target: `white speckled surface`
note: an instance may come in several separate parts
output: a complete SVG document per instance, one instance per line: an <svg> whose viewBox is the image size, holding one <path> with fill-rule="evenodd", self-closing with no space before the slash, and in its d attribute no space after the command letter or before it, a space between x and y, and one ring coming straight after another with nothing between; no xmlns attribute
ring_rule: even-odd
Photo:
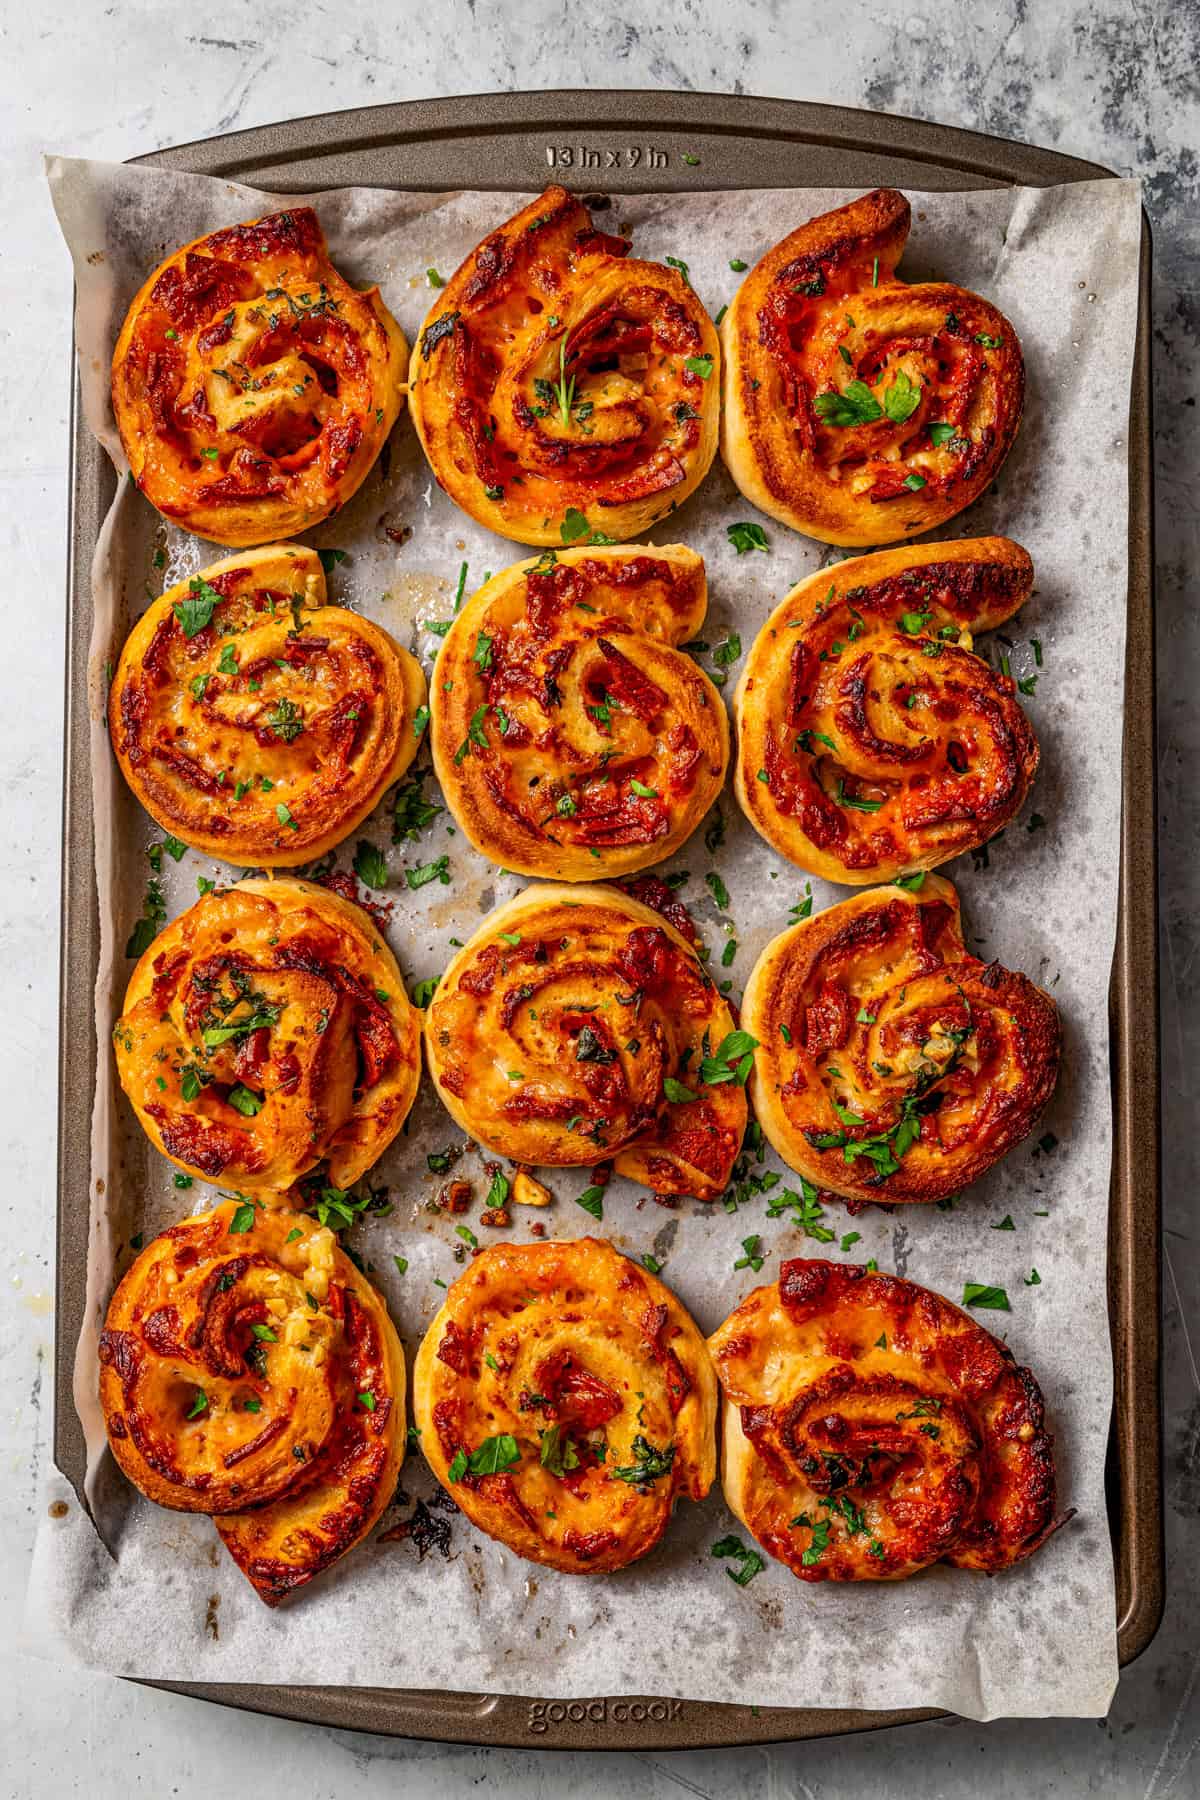
<svg viewBox="0 0 1200 1800"><path fill-rule="evenodd" d="M409 4L356 12L214 0L201 12L176 0L84 10L55 0L29 19L9 0L0 5L0 111L6 143L0 353L5 501L0 537L16 575L5 616L9 675L3 829L12 860L0 963L8 1023L2 1059L10 1263L0 1324L5 1482L4 1587L11 1617L23 1582L48 1431L37 1404L49 1347L49 1260L53 1203L55 984L69 273L39 174L43 148L120 158L173 141L307 112L469 89L586 85L699 87L841 101L1024 137L1143 176L1156 237L1160 708L1168 1262L1166 1292L1168 1611L1155 1645L1123 1679L1108 1722L927 1726L865 1739L759 1752L593 1759L455 1750L362 1738L214 1711L196 1703L14 1658L0 1700L0 1767L14 1796L196 1793L240 1789L306 1795L457 1794L485 1780L497 1794L653 1794L849 1796L1100 1793L1157 1800L1196 1792L1200 1718L1200 1588L1182 1549L1200 1509L1200 1385L1187 1335L1199 1315L1200 1277L1192 1217L1198 1158L1193 1143L1197 924L1193 866L1200 825L1191 770L1200 733L1194 700L1200 645L1188 579L1197 554L1195 392L1200 345L1196 297L1200 16L1195 0L1131 7L1117 3L901 9L830 32L828 9L745 0L736 10L697 0L674 13L632 5L582 18L535 0L505 25L484 8L449 0L432 16Z"/></svg>

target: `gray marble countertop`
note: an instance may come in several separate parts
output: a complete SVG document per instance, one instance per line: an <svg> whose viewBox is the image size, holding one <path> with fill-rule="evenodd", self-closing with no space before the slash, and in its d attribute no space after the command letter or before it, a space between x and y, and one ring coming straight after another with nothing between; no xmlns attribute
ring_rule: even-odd
<svg viewBox="0 0 1200 1800"><path fill-rule="evenodd" d="M1193 1071L1200 1056L1195 755L1200 737L1200 616L1192 571L1200 559L1195 393L1200 372L1200 5L1197 0L1004 0L996 7L893 5L835 13L811 0L689 0L677 7L599 5L577 14L547 0L525 0L506 17L474 0L447 0L431 11L404 0L367 9L172 0L89 8L54 0L29 13L0 4L0 112L8 176L0 193L0 458L4 565L14 577L4 622L11 699L4 713L0 835L13 860L0 940L0 1110L7 1179L2 1197L9 1257L0 1316L2 1511L0 1586L8 1618L18 1616L48 1450L56 1093L56 1010L70 272L40 170L45 149L120 159L167 144L302 114L454 92L575 86L672 87L823 100L920 117L1044 144L1141 177L1155 233L1159 710L1166 1208L1165 1340L1167 1611L1154 1645L1125 1674L1108 1720L937 1724L761 1751L597 1757L460 1749L357 1736L244 1715L0 1652L0 1769L14 1798L229 1793L314 1796L456 1795L485 1782L494 1795L765 1796L786 1800L996 1795L1182 1798L1200 1792L1200 1581L1195 1553L1200 1502L1200 1264L1193 1213L1200 1170Z"/></svg>

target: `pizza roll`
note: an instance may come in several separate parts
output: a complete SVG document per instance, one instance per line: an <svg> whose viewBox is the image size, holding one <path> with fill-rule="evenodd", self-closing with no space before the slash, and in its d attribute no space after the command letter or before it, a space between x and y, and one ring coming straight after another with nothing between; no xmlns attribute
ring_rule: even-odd
<svg viewBox="0 0 1200 1800"><path fill-rule="evenodd" d="M226 1200L209 1213L189 1218L163 1232L139 1254L112 1296L100 1342L100 1399L111 1449L124 1474L147 1498L171 1510L212 1514L226 1547L265 1603L273 1606L333 1563L367 1533L391 1500L406 1447L405 1372L402 1350L381 1297L338 1247L331 1231L292 1211L263 1211L247 1200Z"/></svg>
<svg viewBox="0 0 1200 1800"><path fill-rule="evenodd" d="M1055 1470L1041 1391L1030 1369L1019 1367L1007 1347L944 1298L907 1280L821 1259L783 1261L778 1282L755 1289L708 1340L722 1391L722 1481L727 1504L763 1547L803 1581L897 1580L939 1561L992 1574L1030 1556L1065 1519L1055 1517Z"/></svg>
<svg viewBox="0 0 1200 1800"><path fill-rule="evenodd" d="M608 543L636 537L693 493L713 463L718 433L720 352L715 328L681 270L628 257L629 241L597 231L583 202L556 185L534 200L475 249L445 286L422 327L410 374L409 404L418 433L439 484L472 517L501 535L527 544Z"/></svg>
<svg viewBox="0 0 1200 1800"><path fill-rule="evenodd" d="M254 1194L281 1194L322 1165L331 1186L346 1189L376 1161L404 1123L416 1094L420 1070L420 1027L397 965L375 926L360 908L319 886L293 879L253 879L210 893L161 930L134 970L113 1035L119 1079L145 1131L158 1149L187 1172Z"/></svg>
<svg viewBox="0 0 1200 1800"><path fill-rule="evenodd" d="M1028 796L1039 764L1038 740L1017 699L1016 681L971 652L972 633L1001 624L1015 613L1032 590L1033 566L1025 550L1002 537L899 548L845 561L800 582L775 610L753 644L733 699L738 736L734 791L748 819L773 847L799 867L834 882L861 885L937 865L983 843L1012 822Z"/></svg>
<svg viewBox="0 0 1200 1800"><path fill-rule="evenodd" d="M409 350L377 287L354 289L332 265L317 215L302 206L211 233L177 250L151 274L130 307L116 345L111 371L115 419L134 479L158 512L198 535L233 548L293 536L325 519L355 493L369 472L401 410Z"/></svg>
<svg viewBox="0 0 1200 1800"><path fill-rule="evenodd" d="M765 254L745 278L722 321L723 373L722 456L742 495L773 518L826 543L853 546L893 543L938 526L975 500L996 474L1014 441L1023 406L1024 363L1014 328L986 299L947 282L905 283L894 276L912 223L910 204L900 192L882 188L806 223Z"/></svg>
<svg viewBox="0 0 1200 1800"><path fill-rule="evenodd" d="M686 1310L663 1282L622 1256L604 1239L489 1246L454 1282L416 1355L412 1404L422 1449L437 1478L472 1522L524 1558L570 1573L612 1572L647 1554L662 1538L679 1495L700 1501L715 1479L716 1382L704 1340Z"/></svg>
<svg viewBox="0 0 1200 1800"><path fill-rule="evenodd" d="M418 662L383 630L344 606L328 604L319 556L307 547L275 545L251 550L202 570L151 603L127 639L108 693L109 734L123 774L139 800L163 829L211 855L245 866L283 867L313 861L342 841L373 809L415 756L427 686Z"/></svg>
<svg viewBox="0 0 1200 1800"><path fill-rule="evenodd" d="M425 1014L428 1064L443 1103L461 1128L499 1155L530 1165L584 1166L611 1160L616 1171L660 1193L686 1193L707 1201L726 1187L745 1129L749 1045L689 942L658 913L614 887L530 887L492 914L449 965Z"/></svg>
<svg viewBox="0 0 1200 1800"><path fill-rule="evenodd" d="M670 857L693 832L720 793L729 753L727 718L720 694L680 644L696 636L707 608L703 559L681 546L551 552L494 576L456 617L442 645L432 684L432 752L437 776L453 815L474 846L495 863L524 874L582 882L635 871Z"/></svg>
<svg viewBox="0 0 1200 1800"><path fill-rule="evenodd" d="M784 932L769 943L750 975L742 1008L743 1027L757 1040L750 1088L757 1118L779 1156L809 1182L845 1197L890 1203L938 1201L971 1183L1029 1134L1055 1089L1060 1057L1060 1026L1054 1001L1024 976L976 959L964 946L957 893L948 880L925 874L916 887L892 886L857 894Z"/></svg>

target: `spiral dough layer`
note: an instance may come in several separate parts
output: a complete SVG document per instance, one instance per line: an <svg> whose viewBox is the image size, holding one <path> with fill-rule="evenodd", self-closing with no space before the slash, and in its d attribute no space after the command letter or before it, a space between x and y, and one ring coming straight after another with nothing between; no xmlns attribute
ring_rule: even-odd
<svg viewBox="0 0 1200 1800"><path fill-rule="evenodd" d="M684 500L701 482L716 453L719 404L719 347L715 329L682 271L628 257L629 241L597 231L581 201L554 186L479 244L446 285L421 330L410 376L409 400L414 423L439 483L466 512L499 534L526 544L609 543L637 536Z"/></svg>
<svg viewBox="0 0 1200 1800"><path fill-rule="evenodd" d="M364 1537L391 1499L406 1445L403 1353L381 1298L338 1248L331 1232L290 1211L265 1212L241 1198L168 1228L137 1257L112 1297L100 1343L100 1397L110 1444L123 1473L150 1499L173 1510L212 1514L231 1554L268 1606L307 1583Z"/></svg>
<svg viewBox="0 0 1200 1800"><path fill-rule="evenodd" d="M109 692L109 734L123 774L140 801L163 828L202 851L245 866L285 867L318 859L359 825L409 765L419 744L418 713L426 698L426 681L415 659L377 626L345 607L328 604L318 554L304 547L267 546L205 568L155 601L139 619L124 647Z"/></svg>
<svg viewBox="0 0 1200 1800"><path fill-rule="evenodd" d="M978 960L964 948L958 897L949 881L926 874L915 889L893 885L857 895L782 933L767 946L751 974L744 996L743 1025L758 1040L751 1086L756 1117L781 1158L816 1187L861 1200L929 1202L949 1197L977 1178L1029 1133L1054 1090L1060 1059L1060 1027L1054 1002L1023 975Z"/></svg>
<svg viewBox="0 0 1200 1800"><path fill-rule="evenodd" d="M769 251L747 275L721 323L724 376L721 453L744 497L781 522L828 543L854 546L891 543L928 531L969 505L993 479L1015 439L1023 405L1024 362L1013 327L987 300L947 282L903 284L894 274L910 230L911 209L903 194L882 188L802 226Z"/></svg>
<svg viewBox="0 0 1200 1800"><path fill-rule="evenodd" d="M629 1261L604 1240L496 1246L481 1253L453 1284L421 1347L414 1370L413 1406L424 1452L436 1476L473 1523L531 1561L571 1573L611 1572L646 1554L663 1536L678 1496L702 1500L715 1478L716 1383L704 1341L685 1309L662 1282Z"/></svg>
<svg viewBox="0 0 1200 1800"><path fill-rule="evenodd" d="M143 1127L157 1148L186 1171L257 1194L287 1192L304 1175L324 1164L331 1186L346 1188L374 1163L402 1126L414 1100L420 1073L420 1027L395 961L365 912L321 887L292 879L244 881L234 888L212 892L162 930L135 968L114 1033L118 1075Z"/></svg>
<svg viewBox="0 0 1200 1800"><path fill-rule="evenodd" d="M372 466L401 410L408 346L375 288L355 289L332 266L320 224L311 208L299 207L211 233L178 250L150 275L129 309L113 355L112 396L116 421L134 479L150 502L168 518L198 535L229 546L253 545L292 536L324 519L356 492Z"/></svg>
<svg viewBox="0 0 1200 1800"><path fill-rule="evenodd" d="M708 1340L722 1389L723 1435L722 1480L727 1504L766 1549L803 1581L896 1580L938 1561L993 1574L1031 1555L1063 1520L1055 1518L1055 1472L1042 1395L1032 1372L1017 1366L1010 1351L951 1303L914 1283L858 1267L797 1259L783 1262L778 1283L755 1289Z"/></svg>
<svg viewBox="0 0 1200 1800"><path fill-rule="evenodd" d="M719 693L691 658L675 647L697 634L706 606L703 562L680 545L653 549L552 551L494 576L457 617L441 648L433 681L431 740L436 774L453 814L474 845L495 862L524 874L579 881L629 873L671 856L695 830L721 789L728 756L728 725Z"/></svg>
<svg viewBox="0 0 1200 1800"><path fill-rule="evenodd" d="M1005 538L987 538L899 549L845 561L802 582L776 608L750 651L733 700L738 736L734 791L749 820L774 848L798 866L831 881L860 885L935 866L986 841L1013 821L1029 794L1040 761L1036 736L1018 702L1016 681L971 652L971 634L1007 621L1029 595L1034 574L1028 554Z"/></svg>
<svg viewBox="0 0 1200 1800"><path fill-rule="evenodd" d="M745 1130L749 1046L689 942L658 913L614 888L532 887L493 914L450 964L426 1012L425 1035L429 1066L444 1104L461 1127L498 1154L532 1165L583 1166L611 1159L616 1171L659 1192L715 1199L725 1188Z"/></svg>

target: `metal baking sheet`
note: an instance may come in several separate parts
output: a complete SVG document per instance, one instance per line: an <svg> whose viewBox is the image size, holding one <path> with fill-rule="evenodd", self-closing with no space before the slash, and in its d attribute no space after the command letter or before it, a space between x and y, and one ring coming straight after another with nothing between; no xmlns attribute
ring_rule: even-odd
<svg viewBox="0 0 1200 1800"><path fill-rule="evenodd" d="M947 128L846 109L730 96L565 91L412 102L289 122L158 152L141 161L296 192L353 184L385 187L534 189L556 179L585 193L805 185L889 185L947 189L1092 180L1112 171L1051 152ZM1131 393L1128 620L1119 916L1110 995L1114 1145L1109 1227L1109 1299L1116 1378L1107 1485L1118 1594L1118 1640L1122 1665L1142 1652L1156 1629L1163 1603L1159 1391L1159 1171L1149 230L1143 226L1138 336ZM82 425L76 398L73 416L66 687L57 1297L55 1461L79 1491L85 1447L71 1396L72 1355L82 1315L90 1118L97 1054L90 1005L98 948L86 685L90 557L116 482L110 463ZM175 1690L251 1710L354 1729L477 1744L586 1749L716 1747L868 1730L938 1716L930 1709L882 1712L702 1705L647 1696L565 1702L408 1690L190 1684Z"/></svg>

